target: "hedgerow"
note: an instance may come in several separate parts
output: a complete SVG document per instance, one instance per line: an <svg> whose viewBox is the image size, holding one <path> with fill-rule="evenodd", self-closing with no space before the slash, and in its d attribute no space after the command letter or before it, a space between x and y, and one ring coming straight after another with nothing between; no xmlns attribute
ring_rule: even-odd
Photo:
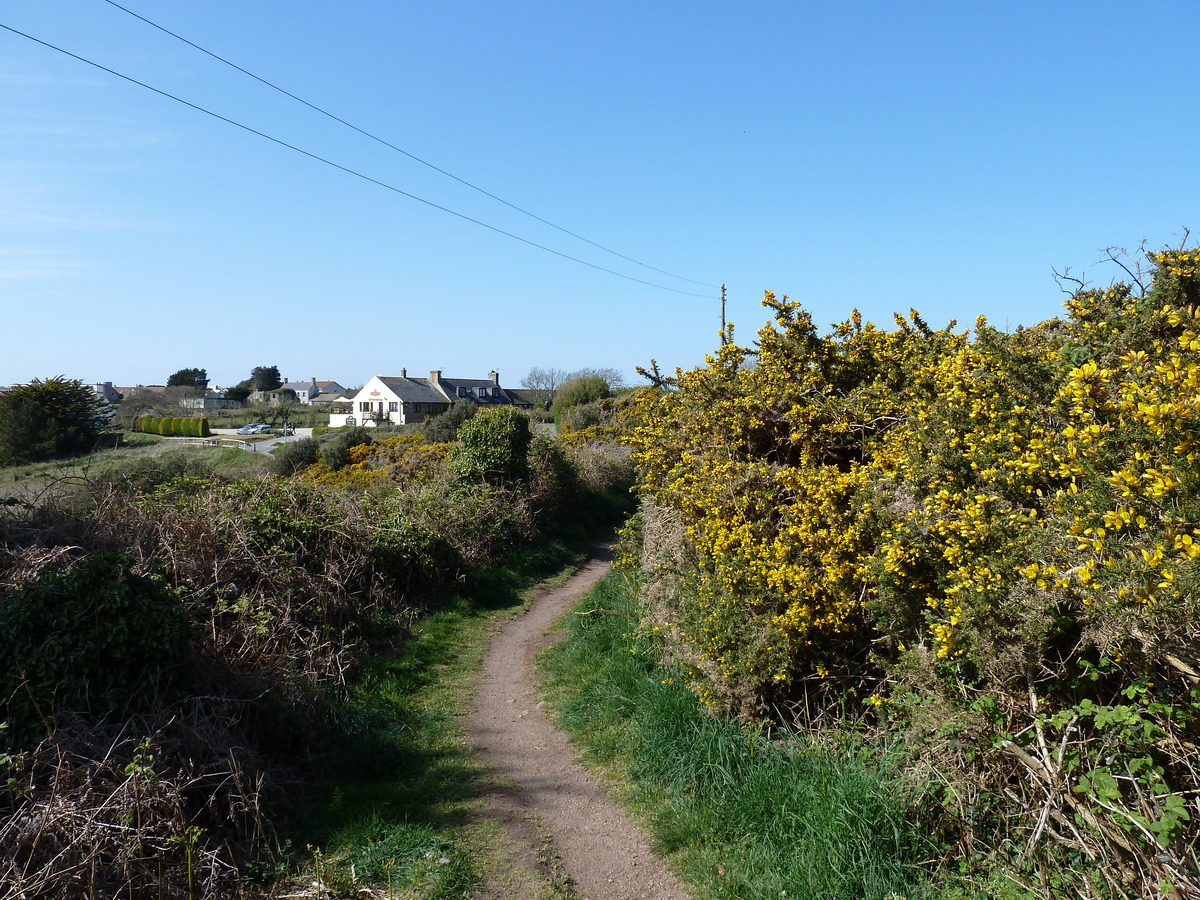
<svg viewBox="0 0 1200 900"><path fill-rule="evenodd" d="M943 826L964 867L996 855L1032 896L1154 896L1160 885L1200 892L1197 870L1200 719L1200 389L1200 252L1168 249L1151 255L1150 287L1080 288L1067 302L1067 316L1007 334L979 320L972 332L930 328L914 310L888 331L863 322L857 312L823 336L799 304L767 294L764 304L775 314L752 348L735 344L732 329L705 366L664 379L639 395L632 438L644 496L642 564L655 627L665 630L698 695L715 709L804 720L853 709L906 736L917 760L947 782Z"/></svg>
<svg viewBox="0 0 1200 900"><path fill-rule="evenodd" d="M169 436L174 435L196 437L208 437L212 434L207 417L162 417L142 416L133 421L133 431Z"/></svg>
<svg viewBox="0 0 1200 900"><path fill-rule="evenodd" d="M295 884L281 884L297 808L327 773L313 770L324 753L362 727L347 700L373 659L405 653L414 624L472 581L492 575L548 532L557 514L578 516L590 493L628 490L630 472L620 464L603 465L599 447L587 455L533 440L526 464L481 471L492 479L464 482L445 467L448 447L401 435L343 447L346 464L335 471L319 460L289 476L221 478L208 452L200 459L181 446L167 456L101 469L45 492L38 501L0 504L0 712L0 881L23 896L167 896L246 897L294 893ZM282 473L306 461L284 459Z"/></svg>

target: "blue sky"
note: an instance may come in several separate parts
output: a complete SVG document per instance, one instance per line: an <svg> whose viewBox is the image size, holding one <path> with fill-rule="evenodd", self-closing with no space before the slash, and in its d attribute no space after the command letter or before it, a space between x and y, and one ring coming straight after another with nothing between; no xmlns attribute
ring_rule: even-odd
<svg viewBox="0 0 1200 900"><path fill-rule="evenodd" d="M120 384L161 383L179 367L204 366L215 384L234 384L259 365L278 365L286 377L332 379L349 386L402 369L478 378L495 368L512 387L533 367L616 367L628 376L655 357L664 368L696 366L718 344L720 282L729 285L728 317L745 343L768 317L759 303L766 288L801 300L822 324L845 319L854 307L879 324L914 306L932 323L1034 324L1061 311L1055 267L1105 285L1123 273L1099 262L1106 247L1179 244L1185 226L1200 231L1200 119L1194 113L1200 4L1087 2L915 3L511 2L446 1L438 3L122 0L123 6L467 182L643 265L572 238L320 115L100 0L10 0L0 7L0 22L398 189L629 279L556 256L335 169L13 34L0 32L0 384L59 374Z"/></svg>

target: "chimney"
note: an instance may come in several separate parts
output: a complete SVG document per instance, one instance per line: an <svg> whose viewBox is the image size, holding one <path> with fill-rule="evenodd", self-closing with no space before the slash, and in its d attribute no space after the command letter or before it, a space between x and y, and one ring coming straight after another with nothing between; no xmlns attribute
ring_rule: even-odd
<svg viewBox="0 0 1200 900"><path fill-rule="evenodd" d="M401 377L403 378L407 378L406 368L402 367L401 372Z"/></svg>
<svg viewBox="0 0 1200 900"><path fill-rule="evenodd" d="M497 386L499 386L499 373L493 370L489 373L489 377L492 382Z"/></svg>
<svg viewBox="0 0 1200 900"><path fill-rule="evenodd" d="M442 370L430 370L430 381L435 385L439 385Z"/></svg>

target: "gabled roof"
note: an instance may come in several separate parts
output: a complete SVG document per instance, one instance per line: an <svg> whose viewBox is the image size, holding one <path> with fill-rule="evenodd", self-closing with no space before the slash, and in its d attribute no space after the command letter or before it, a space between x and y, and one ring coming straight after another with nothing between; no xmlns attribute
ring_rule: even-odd
<svg viewBox="0 0 1200 900"><path fill-rule="evenodd" d="M412 378L397 376L377 376L378 380L404 402L425 403L446 403L447 399L436 389L428 379Z"/></svg>
<svg viewBox="0 0 1200 900"><path fill-rule="evenodd" d="M490 379L465 379L441 377L438 384L451 400L470 399L481 405L500 404L511 404L512 400L504 390L494 381ZM487 395L481 395L480 389L486 389ZM460 394L459 388L463 388L466 394Z"/></svg>
<svg viewBox="0 0 1200 900"><path fill-rule="evenodd" d="M515 404L525 404L533 406L540 406L547 405L552 395L551 391L544 389L511 389L504 389Z"/></svg>

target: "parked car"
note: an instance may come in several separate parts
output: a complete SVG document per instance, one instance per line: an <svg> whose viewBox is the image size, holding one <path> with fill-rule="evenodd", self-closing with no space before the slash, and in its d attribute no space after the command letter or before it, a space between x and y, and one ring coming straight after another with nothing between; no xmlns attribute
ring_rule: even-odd
<svg viewBox="0 0 1200 900"><path fill-rule="evenodd" d="M264 423L259 423L254 426L254 431L250 433L261 434L271 434L274 429L270 424Z"/></svg>
<svg viewBox="0 0 1200 900"><path fill-rule="evenodd" d="M256 433L259 423L250 423L236 430L238 434L245 435Z"/></svg>

